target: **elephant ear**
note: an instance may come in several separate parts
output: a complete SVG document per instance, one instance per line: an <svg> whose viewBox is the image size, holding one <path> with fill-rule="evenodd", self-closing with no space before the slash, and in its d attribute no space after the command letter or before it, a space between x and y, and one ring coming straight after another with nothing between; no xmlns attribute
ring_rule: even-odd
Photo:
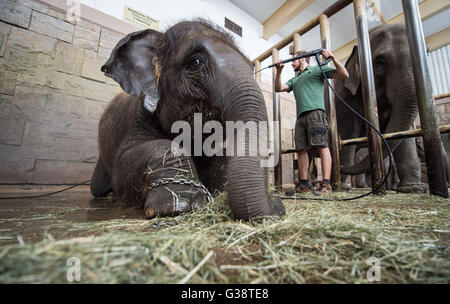
<svg viewBox="0 0 450 304"><path fill-rule="evenodd" d="M137 97L144 95L144 105L147 110L151 112L155 111L159 100L158 85L160 70L159 57L158 59L160 40L164 38L162 33L149 29L141 31L135 32L129 34L120 40L115 47L106 63L101 67L101 71L107 76L115 80L122 88L126 92Z"/></svg>
<svg viewBox="0 0 450 304"><path fill-rule="evenodd" d="M357 92L361 81L359 64L358 51L358 47L356 46L355 45L350 56L345 65L346 68L349 74L349 78L346 79L344 83L344 87L348 89L351 93L354 96Z"/></svg>

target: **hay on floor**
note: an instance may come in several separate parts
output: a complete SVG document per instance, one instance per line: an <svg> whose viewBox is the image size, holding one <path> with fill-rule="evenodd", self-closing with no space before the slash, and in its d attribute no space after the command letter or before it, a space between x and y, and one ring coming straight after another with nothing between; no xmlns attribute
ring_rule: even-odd
<svg viewBox="0 0 450 304"><path fill-rule="evenodd" d="M233 221L225 193L221 193L207 208L172 218L138 219L121 219L83 223L61 223L50 226L42 240L34 243L24 242L2 245L0 251L0 283L68 283L67 272L73 264L67 263L71 256L80 260L80 279L82 283L332 283L369 283L368 278L373 278L374 260L379 264L379 283L446 283L450 282L449 211L449 200L433 196L389 193L385 196L370 196L356 201L340 202L332 201L284 200L287 213L283 218L272 217L248 222ZM76 238L56 239L51 233L63 229L70 231L80 231L85 235ZM333 196L342 198L356 195L340 193ZM5 238L19 237L2 233Z"/></svg>

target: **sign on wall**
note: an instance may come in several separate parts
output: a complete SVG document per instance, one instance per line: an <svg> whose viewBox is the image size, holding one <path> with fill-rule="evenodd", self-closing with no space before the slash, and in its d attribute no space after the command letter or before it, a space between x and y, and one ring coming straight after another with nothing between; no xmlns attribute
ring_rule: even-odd
<svg viewBox="0 0 450 304"><path fill-rule="evenodd" d="M130 7L126 6L124 8L124 20L129 22L141 28L146 29L150 28L151 29L159 31L159 21L149 16Z"/></svg>

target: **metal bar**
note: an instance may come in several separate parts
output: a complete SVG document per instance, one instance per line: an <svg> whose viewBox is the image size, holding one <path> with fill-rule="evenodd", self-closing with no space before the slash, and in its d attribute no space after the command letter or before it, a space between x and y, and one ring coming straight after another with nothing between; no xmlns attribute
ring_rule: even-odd
<svg viewBox="0 0 450 304"><path fill-rule="evenodd" d="M264 52L252 61L256 60L261 62L270 57L272 53L272 49L276 49L279 50L283 48L289 44L293 39L293 34L297 33L301 35L307 32L319 24L319 20L321 15L325 15L329 17L335 14L348 5L352 3L352 0L341 0L337 1L329 7L312 19L307 23L294 31L291 34L284 38L269 49Z"/></svg>
<svg viewBox="0 0 450 304"><path fill-rule="evenodd" d="M296 52L301 50L301 36L297 33L296 32L293 36L293 40L294 44L293 49L293 54ZM298 156L298 153L294 153L297 154L297 159L295 154L292 159L296 160L297 163L298 173L297 181L300 182L300 168ZM294 142L294 147L295 145L295 128L291 130L292 138ZM295 169L293 169L294 185L296 181ZM297 76L298 75L298 71L294 74Z"/></svg>
<svg viewBox="0 0 450 304"><path fill-rule="evenodd" d="M273 122L278 125L278 132L274 132L274 150L275 154L279 157L278 161L274 169L274 177L275 187L281 188L282 184L282 160L281 149L281 118L280 103L279 94L275 90L275 80L277 72L275 66L272 69L272 79L273 113ZM279 59L279 51L276 49L272 49L272 63L276 63Z"/></svg>
<svg viewBox="0 0 450 304"><path fill-rule="evenodd" d="M358 47L359 63L361 71L361 80L364 103L365 115L368 120L379 130L379 125L374 78L372 65L370 44L365 6L365 0L354 0L353 2L357 32ZM380 138L377 135L368 125L367 127L367 132L369 140L369 154L371 166L372 187L373 191L384 180L384 165ZM375 194L385 194L386 192L384 185Z"/></svg>
<svg viewBox="0 0 450 304"><path fill-rule="evenodd" d="M330 139L330 143L329 147L332 160L331 181L333 191L342 191L340 172L340 165L338 140L337 121L335 101L333 92L330 89L327 84L328 79L324 79L324 99L329 129ZM325 14L320 17L320 29L322 48L329 49L331 48L330 36L329 19Z"/></svg>
<svg viewBox="0 0 450 304"><path fill-rule="evenodd" d="M419 128L420 129L416 129L405 131L397 132L382 134L385 139L388 140L392 140L396 139L407 138L423 136L423 131ZM361 138L356 138L345 140L340 140L340 146L348 145L357 144L367 143L367 137L359 137ZM450 131L450 124L446 124L448 125L443 125L439 127L439 132L442 133L449 133Z"/></svg>
<svg viewBox="0 0 450 304"><path fill-rule="evenodd" d="M421 125L423 132L423 138L429 185L430 194L448 198L448 191L445 170L445 162L438 128L436 112L434 105L429 71L426 59L426 48L422 25L419 14L418 4L416 0L402 0L409 46L416 89Z"/></svg>

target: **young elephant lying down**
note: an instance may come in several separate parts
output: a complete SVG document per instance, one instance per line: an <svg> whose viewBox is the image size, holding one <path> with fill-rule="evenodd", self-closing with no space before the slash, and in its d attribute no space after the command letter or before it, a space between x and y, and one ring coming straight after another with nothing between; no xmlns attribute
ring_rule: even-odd
<svg viewBox="0 0 450 304"><path fill-rule="evenodd" d="M234 217L238 219L248 219L263 216L284 214L284 208L279 198L270 198L267 192L267 182L261 162L263 158L260 154L247 153L243 156L188 156L171 149L172 140L180 134L171 132L173 122L184 121L194 127L194 113L201 113L203 120L214 120L224 127L226 122L267 122L267 115L263 96L252 75L252 64L238 49L229 35L202 20L177 23L164 33L148 29L130 34L119 41L102 69L105 74L119 83L125 92L115 97L106 108L99 122L99 145L100 155L91 182L91 192L96 197L103 197L111 191L125 204L141 204L148 218L158 216L171 216L200 207L211 197L208 192L228 190L229 203ZM202 144L202 136L196 136L193 131L191 149ZM263 146L267 144L265 136L258 136L258 144ZM188 149L184 142L183 148Z"/></svg>

